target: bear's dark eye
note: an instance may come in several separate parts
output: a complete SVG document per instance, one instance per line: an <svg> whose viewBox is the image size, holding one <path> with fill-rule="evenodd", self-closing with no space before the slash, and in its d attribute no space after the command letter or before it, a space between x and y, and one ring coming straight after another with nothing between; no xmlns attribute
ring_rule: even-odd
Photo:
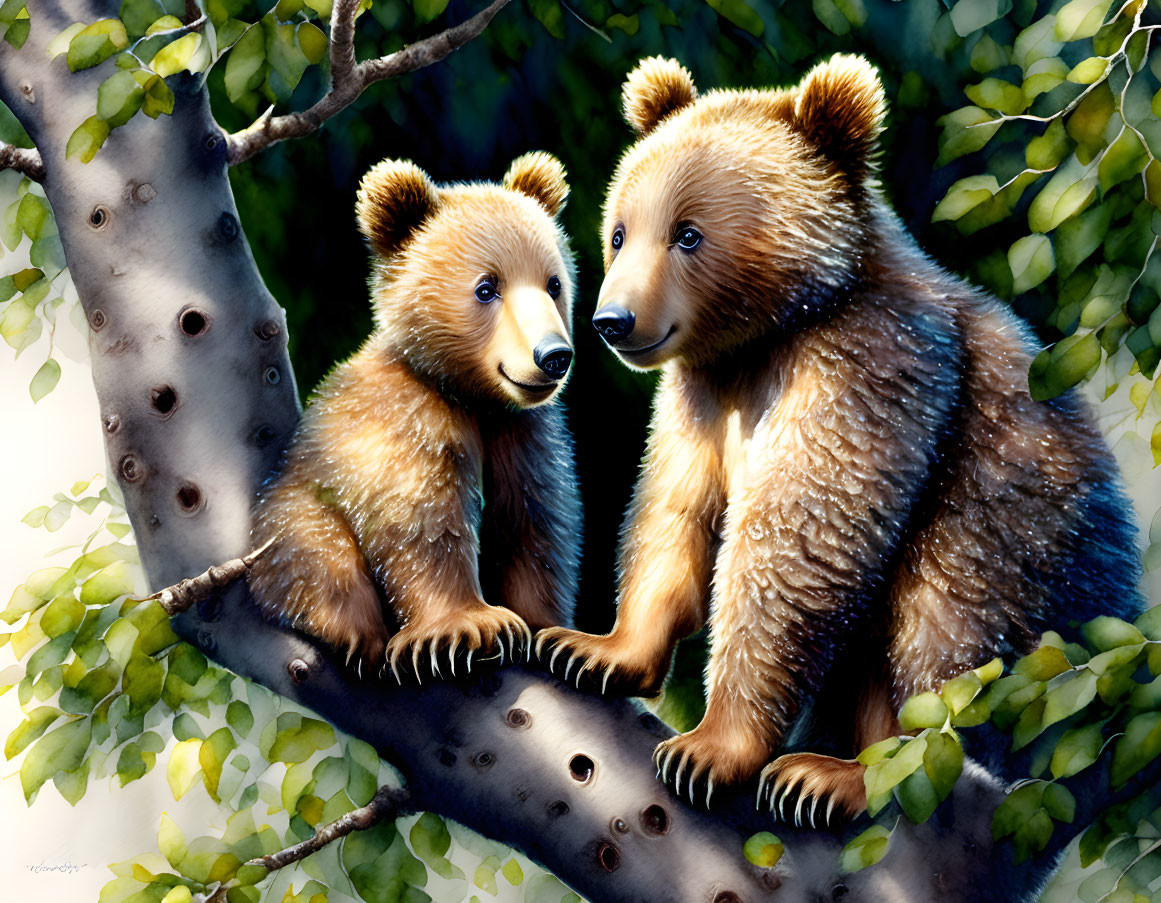
<svg viewBox="0 0 1161 903"><path fill-rule="evenodd" d="M611 245L614 250L618 250L623 246L624 240L624 233L621 228L617 228L614 232L611 239Z"/></svg>
<svg viewBox="0 0 1161 903"><path fill-rule="evenodd" d="M481 303L490 303L497 295L495 280L489 276L482 279L476 287L474 293L477 300Z"/></svg>
<svg viewBox="0 0 1161 903"><path fill-rule="evenodd" d="M686 225L678 226L676 233L676 243L683 251L691 251L697 248L701 242L703 237L701 233L693 227Z"/></svg>
<svg viewBox="0 0 1161 903"><path fill-rule="evenodd" d="M562 283L556 275L550 277L547 283L547 291L551 298L555 299L559 296L562 290Z"/></svg>

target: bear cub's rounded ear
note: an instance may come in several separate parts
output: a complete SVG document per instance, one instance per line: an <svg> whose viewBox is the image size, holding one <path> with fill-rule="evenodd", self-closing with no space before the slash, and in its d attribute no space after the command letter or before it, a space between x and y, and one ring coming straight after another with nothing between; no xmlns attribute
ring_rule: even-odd
<svg viewBox="0 0 1161 903"><path fill-rule="evenodd" d="M875 143L882 130L886 111L885 93L876 68L862 56L837 54L813 68L804 78L798 87L794 115L794 125L827 157L837 162L854 175L863 175L871 166Z"/></svg>
<svg viewBox="0 0 1161 903"><path fill-rule="evenodd" d="M564 166L557 158L545 152L538 151L525 154L513 161L502 181L504 187L526 195L539 202L551 216L556 217L564 207L569 193Z"/></svg>
<svg viewBox="0 0 1161 903"><path fill-rule="evenodd" d="M623 112L626 120L640 136L647 134L663 119L678 110L693 103L697 97L697 91L690 72L675 60L658 57L650 57L640 61L627 78L622 89Z"/></svg>
<svg viewBox="0 0 1161 903"><path fill-rule="evenodd" d="M384 160L370 169L363 178L357 193L356 214L360 230L379 254L389 256L395 253L406 240L434 209L438 201L437 189L427 174L412 162L400 160Z"/></svg>

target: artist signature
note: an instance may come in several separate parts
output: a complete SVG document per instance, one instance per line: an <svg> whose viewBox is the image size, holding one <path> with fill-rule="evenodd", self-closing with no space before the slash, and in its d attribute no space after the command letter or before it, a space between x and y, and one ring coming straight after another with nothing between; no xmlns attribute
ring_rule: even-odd
<svg viewBox="0 0 1161 903"><path fill-rule="evenodd" d="M64 862L52 864L49 864L43 861L37 864L28 864L26 867L30 872L36 875L49 874L64 874L71 875L82 869L87 867L87 864L76 864L67 858Z"/></svg>

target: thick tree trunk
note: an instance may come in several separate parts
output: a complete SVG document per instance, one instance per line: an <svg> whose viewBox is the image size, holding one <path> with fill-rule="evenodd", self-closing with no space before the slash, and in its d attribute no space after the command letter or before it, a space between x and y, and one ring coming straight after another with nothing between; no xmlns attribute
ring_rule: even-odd
<svg viewBox="0 0 1161 903"><path fill-rule="evenodd" d="M527 669L510 668L466 682L407 688L356 679L309 640L264 622L237 586L224 597L176 618L179 632L221 664L311 708L341 728L371 743L406 775L412 805L444 814L529 854L590 900L692 901L830 900L842 884L858 899L978 901L1018 899L1039 883L1060 844L1034 864L1014 871L1006 846L993 850L989 824L1002 790L980 770L970 770L947 805L925 826L900 825L885 863L848 877L837 871L841 840L823 832L800 832L753 811L750 799L726 798L711 816L675 800L654 778L651 749L669 730L632 703L583 696ZM170 79L178 99L173 115L152 121L140 116L116 131L88 165L64 158L68 136L94 109L97 88L113 63L71 74L62 55L49 61L45 44L69 24L119 14L116 2L31 2L31 34L22 49L0 48L0 96L25 126L44 158L44 185L90 326L94 376L112 471L124 492L145 567L154 588L167 585L249 550L249 510L256 486L275 461L299 414L282 313L260 279L239 224L226 175L226 144L196 78ZM741 854L745 836L766 828L787 841L788 853L774 870L752 867Z"/></svg>

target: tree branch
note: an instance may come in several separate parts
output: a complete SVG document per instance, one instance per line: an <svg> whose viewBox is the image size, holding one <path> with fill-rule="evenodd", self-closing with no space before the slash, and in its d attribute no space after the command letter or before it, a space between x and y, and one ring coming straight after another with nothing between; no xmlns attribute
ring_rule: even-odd
<svg viewBox="0 0 1161 903"><path fill-rule="evenodd" d="M12 169L21 173L38 182L42 182L45 177L45 169L40 153L35 149L19 148L4 142L0 142L0 169Z"/></svg>
<svg viewBox="0 0 1161 903"><path fill-rule="evenodd" d="M338 0L335 7L330 50L332 85L327 94L308 110L276 116L269 110L248 128L227 136L227 162L232 166L244 161L265 148L280 141L309 135L352 103L372 83L406 74L438 62L480 34L509 0L495 0L486 8L461 24L388 55L356 64L353 41L354 19L359 0Z"/></svg>
<svg viewBox="0 0 1161 903"><path fill-rule="evenodd" d="M194 577L185 579L146 598L157 599L168 614L173 615L185 611L193 605L208 598L238 579L246 575L255 562L270 549L276 539L272 538L263 545L244 556L229 560L219 565L212 566L202 573Z"/></svg>
<svg viewBox="0 0 1161 903"><path fill-rule="evenodd" d="M407 789L384 787L379 789L367 805L353 810L319 829L312 837L298 844L274 853L251 860L246 864L265 867L269 871L274 871L301 860L331 843L357 830L365 830L385 820L393 820L406 813L405 809L409 800Z"/></svg>

